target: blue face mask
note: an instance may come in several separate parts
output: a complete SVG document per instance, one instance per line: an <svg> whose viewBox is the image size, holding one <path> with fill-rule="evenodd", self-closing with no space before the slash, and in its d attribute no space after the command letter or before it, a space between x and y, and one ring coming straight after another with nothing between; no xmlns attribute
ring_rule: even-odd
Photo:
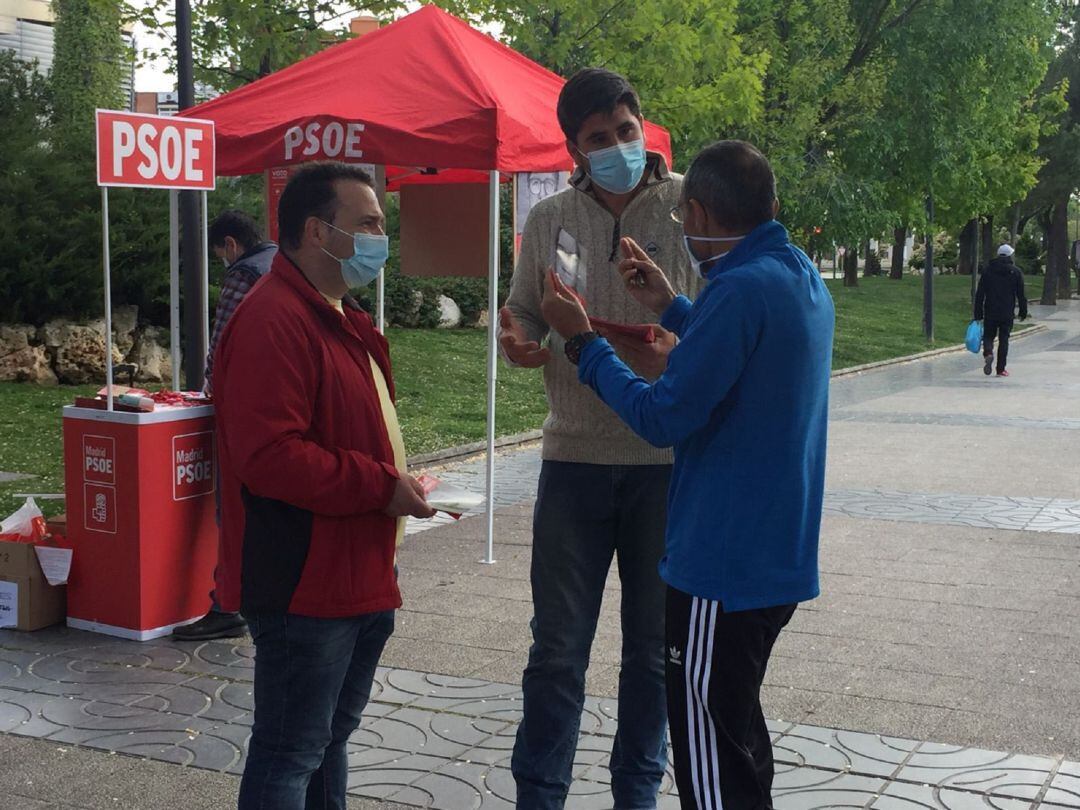
<svg viewBox="0 0 1080 810"><path fill-rule="evenodd" d="M388 258L389 252L388 236L381 234L355 233L351 234L323 220L328 226L348 236L353 236L354 252L352 256L345 258L339 258L322 247L323 252L340 262L343 279L350 289L367 286L378 277Z"/></svg>
<svg viewBox="0 0 1080 810"><path fill-rule="evenodd" d="M644 142L640 139L635 141L616 145L588 153L589 175L599 187L613 194L626 194L634 190L640 182L646 167L647 159Z"/></svg>

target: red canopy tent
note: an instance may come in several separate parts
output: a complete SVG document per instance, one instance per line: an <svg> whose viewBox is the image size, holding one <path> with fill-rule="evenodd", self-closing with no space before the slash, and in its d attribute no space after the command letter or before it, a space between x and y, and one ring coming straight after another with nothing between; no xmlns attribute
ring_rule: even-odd
<svg viewBox="0 0 1080 810"><path fill-rule="evenodd" d="M431 4L380 30L330 48L256 82L186 111L183 115L215 122L218 175L242 175L323 158L385 165L391 186L404 182L489 182L489 310L487 495L488 539L486 562L493 562L494 462L494 406L496 363L499 208L498 187L502 173L563 171L571 166L554 108L565 80ZM665 129L646 121L645 135L648 146L671 162L670 138Z"/></svg>
<svg viewBox="0 0 1080 810"><path fill-rule="evenodd" d="M187 111L183 115L215 121L218 174L228 176L260 172L268 168L327 157L391 166L512 172L562 171L570 167L564 137L556 122L555 107L564 79L431 4L371 34L329 48L290 67ZM670 139L665 129L647 122L646 141L670 161Z"/></svg>

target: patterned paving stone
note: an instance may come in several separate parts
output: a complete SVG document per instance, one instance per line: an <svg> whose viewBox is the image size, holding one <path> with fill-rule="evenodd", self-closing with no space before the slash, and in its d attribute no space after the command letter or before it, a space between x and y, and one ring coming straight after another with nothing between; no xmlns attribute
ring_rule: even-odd
<svg viewBox="0 0 1080 810"><path fill-rule="evenodd" d="M253 706L253 649L248 640L140 645L61 629L27 635L0 631L0 731L235 774L242 771ZM789 723L770 722L776 755L776 807L780 810L857 807L889 810L1080 809L1080 763L973 749ZM364 721L349 743L349 792L356 796L435 808L511 808L516 792L509 767L522 702L519 686L398 669L379 668ZM826 512L865 519L1080 534L1080 501L972 496L880 490L846 490L827 493ZM834 387L834 420L968 426L990 424L1001 427L1065 430L1080 429L1080 419L879 413L868 402L912 385L984 385L954 376L967 360L954 358L932 366L903 368L887 380L864 375ZM611 807L609 763L619 709L615 699L586 699L569 805L576 809ZM498 509L528 503L534 498L541 463L538 445L499 450L495 496ZM443 480L479 492L485 491L486 460L479 458L435 471ZM665 810L679 806L669 767L658 806ZM442 515L434 521L409 521L410 535L452 522Z"/></svg>
<svg viewBox="0 0 1080 810"><path fill-rule="evenodd" d="M886 783L883 779L824 771L795 775L797 771L782 771L778 768L774 798L775 810L831 810L835 808L865 808L880 795Z"/></svg>
<svg viewBox="0 0 1080 810"><path fill-rule="evenodd" d="M253 677L254 661L254 648L250 645L213 642L200 644L184 667L186 671L199 672L205 668L207 674L220 675L224 677L245 678L249 680Z"/></svg>
<svg viewBox="0 0 1080 810"><path fill-rule="evenodd" d="M811 726L798 725L792 727L775 746L775 755L778 762L840 772L850 772L869 776L892 777L920 745L918 741L876 736L867 734L841 731Z"/></svg>
<svg viewBox="0 0 1080 810"><path fill-rule="evenodd" d="M87 634L57 629L41 636L41 652L32 652L27 637L0 632L0 731L227 773L240 774L252 719L251 648L245 642L222 641L203 644L147 647L125 642L99 642ZM787 723L770 722L776 753L776 807L780 810L856 807L891 810L996 808L1000 810L1080 808L1080 764ZM516 798L509 766L520 710L519 686L382 667L377 673L365 721L349 743L350 794L425 807L509 809ZM609 808L611 803L608 765L618 713L617 701L589 697L586 702L569 806L576 808ZM678 806L670 766L663 782L660 808L671 810ZM219 674L204 674L200 662ZM16 639L21 649L2 646Z"/></svg>
<svg viewBox="0 0 1080 810"><path fill-rule="evenodd" d="M43 738L62 730L64 727L46 720L41 713L44 706L56 698L51 695L0 689L0 731L30 737Z"/></svg>
<svg viewBox="0 0 1080 810"><path fill-rule="evenodd" d="M348 792L354 795L380 799L390 799L422 777L446 763L445 759L423 755L401 753L388 761L378 764L350 769L348 785ZM433 797L427 796L425 802L397 800L426 807Z"/></svg>
<svg viewBox="0 0 1080 810"><path fill-rule="evenodd" d="M403 707L363 727L354 739L370 747L438 757L445 759L456 759L469 749L492 735L473 724L475 718L446 713L438 713L410 707Z"/></svg>
<svg viewBox="0 0 1080 810"><path fill-rule="evenodd" d="M430 797L430 803L425 806L447 810L497 807L501 806L512 807L505 799L501 801L487 785L488 767L475 763L458 762L444 763L440 768L422 776L409 786L409 791L424 794ZM397 800L401 800L404 796L400 795Z"/></svg>
<svg viewBox="0 0 1080 810"><path fill-rule="evenodd" d="M872 490L827 491L824 508L825 514L836 514L854 518L964 526L983 528L1080 534L1080 501L1043 498L1018 498L918 493Z"/></svg>
<svg viewBox="0 0 1080 810"><path fill-rule="evenodd" d="M924 743L899 771L895 777L901 781L930 784L943 788L952 788L1011 798L1033 800L1043 791L1057 762L1047 758L1029 757L929 743Z"/></svg>
<svg viewBox="0 0 1080 810"><path fill-rule="evenodd" d="M883 794L869 806L875 810L1029 810L1032 805L1028 801L948 789L942 789L928 785L894 782L885 789Z"/></svg>
<svg viewBox="0 0 1080 810"><path fill-rule="evenodd" d="M398 700L413 707L459 714L503 719L508 721L517 720L520 713L520 691L517 687L477 680L403 670L391 670L386 677L386 685L394 690Z"/></svg>
<svg viewBox="0 0 1080 810"><path fill-rule="evenodd" d="M1043 800L1048 804L1060 805L1072 807L1080 807L1080 763L1074 762L1065 762L1059 769L1052 780L1050 787Z"/></svg>

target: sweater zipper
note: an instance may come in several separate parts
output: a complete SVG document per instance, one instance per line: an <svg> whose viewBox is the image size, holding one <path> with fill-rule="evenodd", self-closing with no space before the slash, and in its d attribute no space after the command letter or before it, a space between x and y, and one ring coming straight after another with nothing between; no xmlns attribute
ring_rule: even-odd
<svg viewBox="0 0 1080 810"><path fill-rule="evenodd" d="M621 236L621 220L633 207L637 205L647 196L667 180L659 180L658 182L649 185L627 205L619 217L614 217L614 223L612 237L611 252L609 256L609 263L617 260ZM601 206L606 211L610 214L609 210Z"/></svg>

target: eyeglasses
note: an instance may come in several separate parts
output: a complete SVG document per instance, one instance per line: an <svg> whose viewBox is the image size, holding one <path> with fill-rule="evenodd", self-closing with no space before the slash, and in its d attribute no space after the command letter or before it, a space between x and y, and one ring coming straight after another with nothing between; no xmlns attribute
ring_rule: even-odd
<svg viewBox="0 0 1080 810"><path fill-rule="evenodd" d="M683 224L685 220L683 212L683 205L681 203L671 208L670 212L670 216L673 221L679 224Z"/></svg>

